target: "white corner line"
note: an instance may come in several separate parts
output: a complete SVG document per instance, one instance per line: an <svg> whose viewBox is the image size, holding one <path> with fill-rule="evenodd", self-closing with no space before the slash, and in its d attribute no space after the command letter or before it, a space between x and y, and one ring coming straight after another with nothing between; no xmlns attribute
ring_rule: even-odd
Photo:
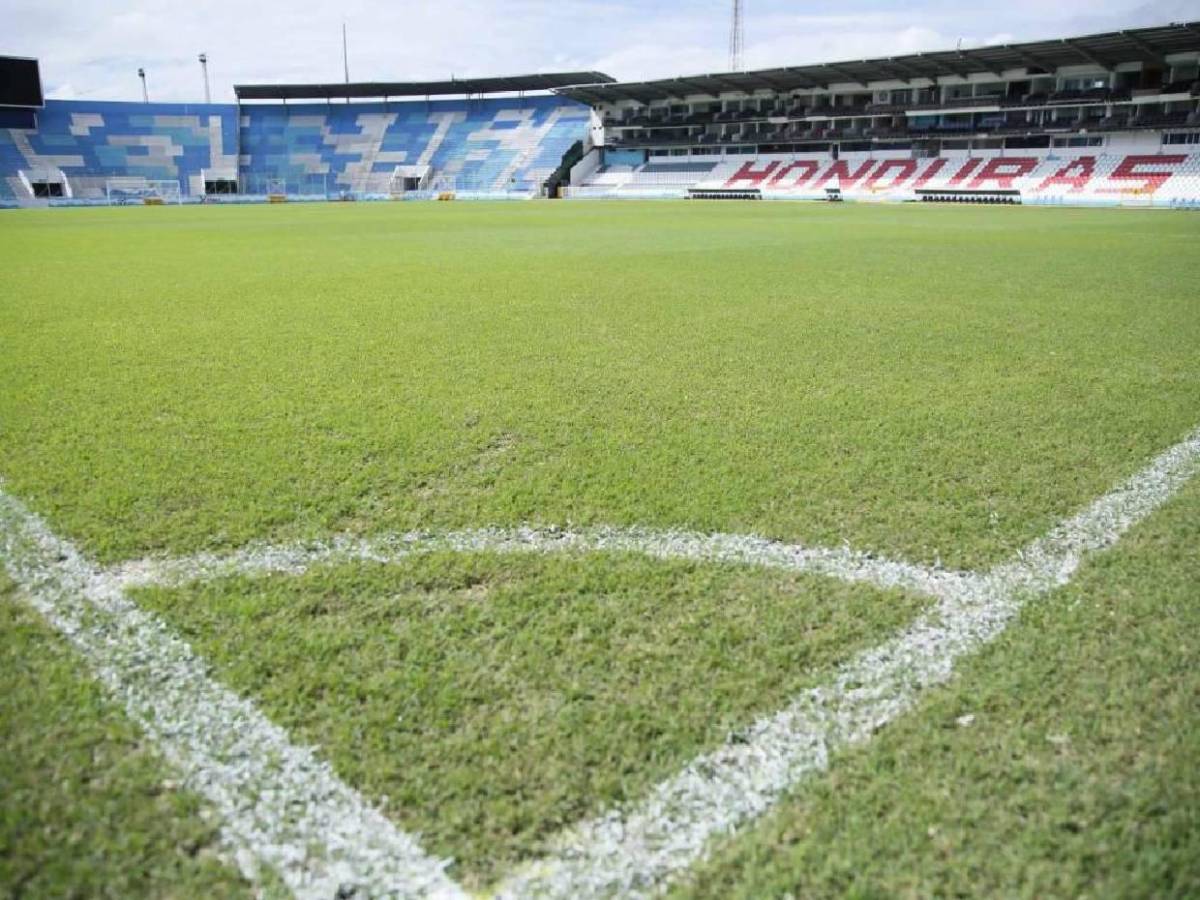
<svg viewBox="0 0 1200 900"><path fill-rule="evenodd" d="M571 898L651 895L702 858L714 839L765 813L805 777L828 768L830 755L868 740L879 729L914 706L924 690L948 681L958 660L999 637L1027 601L1068 583L1087 554L1105 550L1177 492L1200 469L1200 433L1199 429L1120 486L1024 549L1015 559L985 574L958 581L958 590L942 594L935 608L894 638L853 658L828 682L801 694L785 709L732 736L725 745L694 760L679 773L656 786L644 800L624 810L615 810L570 828L552 842L556 850L501 882L494 891L497 897Z"/></svg>
<svg viewBox="0 0 1200 900"><path fill-rule="evenodd" d="M428 857L412 837L397 829L388 819L345 784L309 748L293 745L284 731L269 721L256 707L209 678L204 662L160 620L129 602L122 591L13 497L0 489L0 553L21 594L85 657L98 678L181 774L183 783L213 805L220 816L222 837L246 874L253 874L261 862L274 870L297 897L330 900L343 888L366 888L372 896L465 898L466 894L444 872L449 862Z"/></svg>
<svg viewBox="0 0 1200 900"><path fill-rule="evenodd" d="M628 553L660 559L735 564L827 576L886 589L898 588L935 597L957 592L959 585L973 577L970 573L923 567L841 548L813 548L744 535L664 531L641 528L596 527L577 529L524 526L512 528L485 528L437 533L421 532L365 538L339 536L319 541L274 545L258 543L224 555L210 553L174 558L151 558L122 564L105 571L102 576L115 590L149 586L173 586L237 575L302 574L314 567L367 561L393 565L414 556L439 552L550 555L578 555L600 553Z"/></svg>
<svg viewBox="0 0 1200 900"><path fill-rule="evenodd" d="M498 897L587 897L651 895L704 856L713 839L764 813L805 777L828 767L830 754L867 740L875 731L915 705L924 690L950 679L956 661L995 639L1029 600L1068 582L1087 554L1110 548L1128 530L1168 500L1200 467L1200 429L1106 496L986 574L930 569L841 549L806 548L752 537L608 528L565 530L550 528L486 529L365 539L339 537L314 544L258 545L232 553L135 562L101 571L14 498L0 490L0 547L7 568L27 599L87 657L100 679L184 774L185 782L218 808L226 841L248 856L242 868L253 869L255 859L273 867L298 897L329 898L342 886L356 886L371 896L463 897L463 891L444 873L448 862L432 859L305 748L298 748L252 705L208 678L204 664L162 621L140 610L124 596L129 587L178 584L237 574L302 573L313 566L367 560L391 564L414 554L434 552L566 553L629 552L660 558L735 563L806 572L933 596L937 604L902 633L841 666L830 681L803 693L781 712L759 720L654 788L643 802L583 822L558 836L550 855L515 872L494 889Z"/></svg>

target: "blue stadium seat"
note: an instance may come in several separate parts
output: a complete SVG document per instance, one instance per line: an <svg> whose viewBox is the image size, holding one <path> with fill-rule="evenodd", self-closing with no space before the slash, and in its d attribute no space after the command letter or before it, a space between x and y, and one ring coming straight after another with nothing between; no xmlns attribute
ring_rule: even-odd
<svg viewBox="0 0 1200 900"><path fill-rule="evenodd" d="M103 199L107 179L129 177L178 181L185 197L204 193L204 173L239 174L243 192L309 195L388 195L396 165L431 166L433 187L461 191L534 193L559 165L565 152L586 134L590 113L586 106L553 95L536 97L353 104L251 105L242 107L239 123L235 106L49 101L38 117L37 129L0 128L0 199L29 198L21 173L59 171L66 176L76 199Z"/></svg>

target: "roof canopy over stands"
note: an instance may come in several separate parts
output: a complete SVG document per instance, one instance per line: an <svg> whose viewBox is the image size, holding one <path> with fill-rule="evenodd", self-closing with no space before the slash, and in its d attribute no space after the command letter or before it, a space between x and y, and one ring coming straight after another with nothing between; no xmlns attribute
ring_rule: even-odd
<svg viewBox="0 0 1200 900"><path fill-rule="evenodd" d="M237 85L235 91L238 100L340 99L462 95L551 90L572 85L613 83L614 78L601 72L589 71L522 75L420 82L370 82L313 84Z"/></svg>
<svg viewBox="0 0 1200 900"><path fill-rule="evenodd" d="M672 78L652 81L573 85L559 88L557 92L588 104L634 100L642 103L691 95L718 95L724 92L752 92L763 89L783 92L802 89L825 88L834 83L866 84L881 81L927 79L985 73L999 75L1005 69L1026 68L1051 72L1066 66L1093 65L1110 70L1119 64L1139 61L1163 66L1167 55L1200 51L1200 21L1070 38L922 53L894 57Z"/></svg>

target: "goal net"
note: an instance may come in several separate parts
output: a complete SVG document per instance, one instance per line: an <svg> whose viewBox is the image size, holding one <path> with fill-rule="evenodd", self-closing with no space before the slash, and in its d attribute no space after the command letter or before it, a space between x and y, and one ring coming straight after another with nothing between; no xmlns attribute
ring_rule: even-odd
<svg viewBox="0 0 1200 900"><path fill-rule="evenodd" d="M120 177L106 180L105 187L108 202L112 205L120 205L137 204L150 205L182 202L182 194L180 182L175 180L155 180L138 177Z"/></svg>
<svg viewBox="0 0 1200 900"><path fill-rule="evenodd" d="M430 186L432 171L432 167L428 165L415 165L409 166L397 165L394 169L388 185L388 192L392 198L402 197L406 194L425 191Z"/></svg>
<svg viewBox="0 0 1200 900"><path fill-rule="evenodd" d="M1127 207L1150 207L1154 206L1153 190L1145 189L1134 189L1125 191L1121 194L1120 201L1121 205Z"/></svg>

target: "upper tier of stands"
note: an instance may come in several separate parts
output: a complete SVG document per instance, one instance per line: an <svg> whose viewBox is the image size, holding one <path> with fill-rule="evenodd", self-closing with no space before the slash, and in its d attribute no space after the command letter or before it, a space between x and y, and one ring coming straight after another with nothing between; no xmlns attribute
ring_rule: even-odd
<svg viewBox="0 0 1200 900"><path fill-rule="evenodd" d="M77 200L104 199L106 183L115 178L177 181L184 197L204 194L206 178L237 179L241 193L282 193L319 196L388 194L397 165L429 167L429 186L449 190L537 193L571 146L587 134L589 108L561 96L374 103L242 106L240 123L236 106L48 101L34 129L0 128L0 202L31 199L30 181L64 177L71 197Z"/></svg>
<svg viewBox="0 0 1200 900"><path fill-rule="evenodd" d="M655 155L765 154L823 152L833 145L844 151L915 149L925 156L967 139L1001 141L1004 149L1032 149L1055 137L1147 133L1169 129L1200 129L1200 21L1076 37L910 54L894 57L809 64L754 71L681 76L650 81L566 86L558 92L592 104L603 121L605 147L648 150Z"/></svg>

